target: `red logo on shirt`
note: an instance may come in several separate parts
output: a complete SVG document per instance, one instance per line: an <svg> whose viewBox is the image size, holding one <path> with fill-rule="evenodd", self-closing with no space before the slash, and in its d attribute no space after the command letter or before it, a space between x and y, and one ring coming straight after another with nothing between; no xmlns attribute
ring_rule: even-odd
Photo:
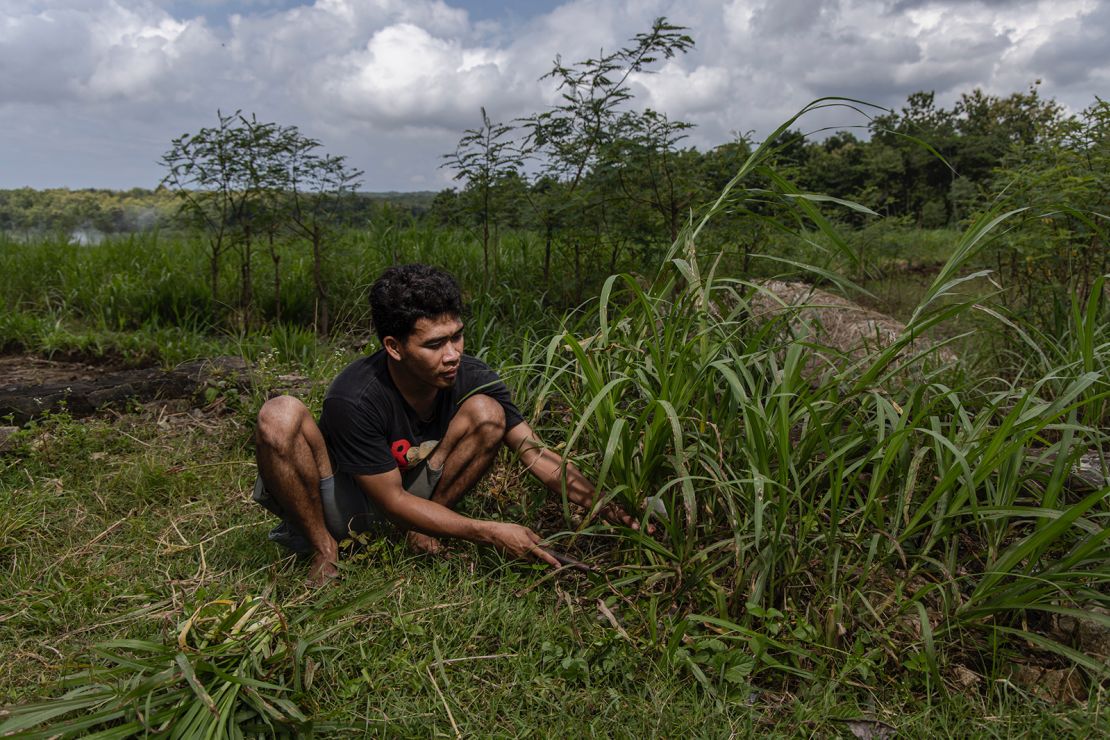
<svg viewBox="0 0 1110 740"><path fill-rule="evenodd" d="M409 462L405 454L411 449L411 444L408 440L402 439L392 443L390 447L392 455L401 469L407 469Z"/></svg>

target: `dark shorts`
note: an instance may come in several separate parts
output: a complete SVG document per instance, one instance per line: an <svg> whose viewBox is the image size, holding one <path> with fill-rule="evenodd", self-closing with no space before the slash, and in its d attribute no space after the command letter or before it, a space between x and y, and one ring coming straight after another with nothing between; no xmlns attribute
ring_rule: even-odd
<svg viewBox="0 0 1110 740"><path fill-rule="evenodd" d="M371 502L358 486L351 474L335 473L334 493L321 495L321 501L328 530L337 541L342 541L354 533L364 532L376 525L388 521L383 512ZM311 551L311 547L289 518L281 505L266 488L261 477L257 477L252 496L253 500L283 520L270 534L271 539L299 552ZM408 493L426 499L431 497L443 471L431 469L425 462L402 474L402 484Z"/></svg>

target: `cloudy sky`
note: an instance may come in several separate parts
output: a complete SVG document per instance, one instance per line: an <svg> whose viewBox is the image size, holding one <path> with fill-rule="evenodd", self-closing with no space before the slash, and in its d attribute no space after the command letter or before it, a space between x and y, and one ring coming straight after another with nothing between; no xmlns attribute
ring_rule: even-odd
<svg viewBox="0 0 1110 740"><path fill-rule="evenodd" d="M481 105L498 121L542 111L554 99L550 84L539 81L557 53L570 62L617 48L661 15L688 28L696 49L633 81L639 103L696 124L690 142L703 148L729 141L738 132L767 133L815 97L838 94L898 108L910 92L933 89L945 107L974 86L1005 96L1041 79L1041 93L1077 111L1110 93L1110 0L517 0L0 0L0 187L154 187L163 173L157 161L173 137L216 123L216 110L254 112L259 119L294 125L365 171L366 190L436 190L451 184L451 174L439 166L464 129L478 126ZM803 129L866 123L845 110L828 119L805 121Z"/></svg>

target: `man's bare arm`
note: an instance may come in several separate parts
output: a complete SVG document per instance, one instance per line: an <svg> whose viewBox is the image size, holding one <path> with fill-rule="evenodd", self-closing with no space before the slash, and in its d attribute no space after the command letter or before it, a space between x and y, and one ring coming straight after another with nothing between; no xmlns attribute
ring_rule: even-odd
<svg viewBox="0 0 1110 740"><path fill-rule="evenodd" d="M403 488L399 471L393 470L383 474L354 476L361 490L393 521L402 526L435 536L455 537L477 543L491 545L513 557L523 559L534 558L558 568L559 562L539 546L542 540L532 529L515 524L465 517L442 505L408 493Z"/></svg>
<svg viewBox="0 0 1110 740"><path fill-rule="evenodd" d="M518 456L528 471L544 484L551 491L561 494L563 490L563 458L545 446L527 423L523 422L516 425L506 432L504 442ZM587 509L593 506L596 495L595 487L569 460L565 467L566 490L568 499L573 503ZM603 508L600 513L607 521L638 529L638 522L614 503Z"/></svg>

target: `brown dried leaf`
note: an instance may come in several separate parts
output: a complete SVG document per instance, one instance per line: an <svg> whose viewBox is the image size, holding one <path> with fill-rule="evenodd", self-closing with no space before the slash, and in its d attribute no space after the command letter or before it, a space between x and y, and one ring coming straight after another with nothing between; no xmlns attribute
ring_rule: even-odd
<svg viewBox="0 0 1110 740"><path fill-rule="evenodd" d="M956 664L953 669L952 673L955 683L960 689L967 690L975 687L981 682L982 677L964 666Z"/></svg>
<svg viewBox="0 0 1110 740"><path fill-rule="evenodd" d="M884 722L876 720L863 718L841 719L846 725L854 737L860 740L887 740L896 737L897 733L894 727Z"/></svg>

